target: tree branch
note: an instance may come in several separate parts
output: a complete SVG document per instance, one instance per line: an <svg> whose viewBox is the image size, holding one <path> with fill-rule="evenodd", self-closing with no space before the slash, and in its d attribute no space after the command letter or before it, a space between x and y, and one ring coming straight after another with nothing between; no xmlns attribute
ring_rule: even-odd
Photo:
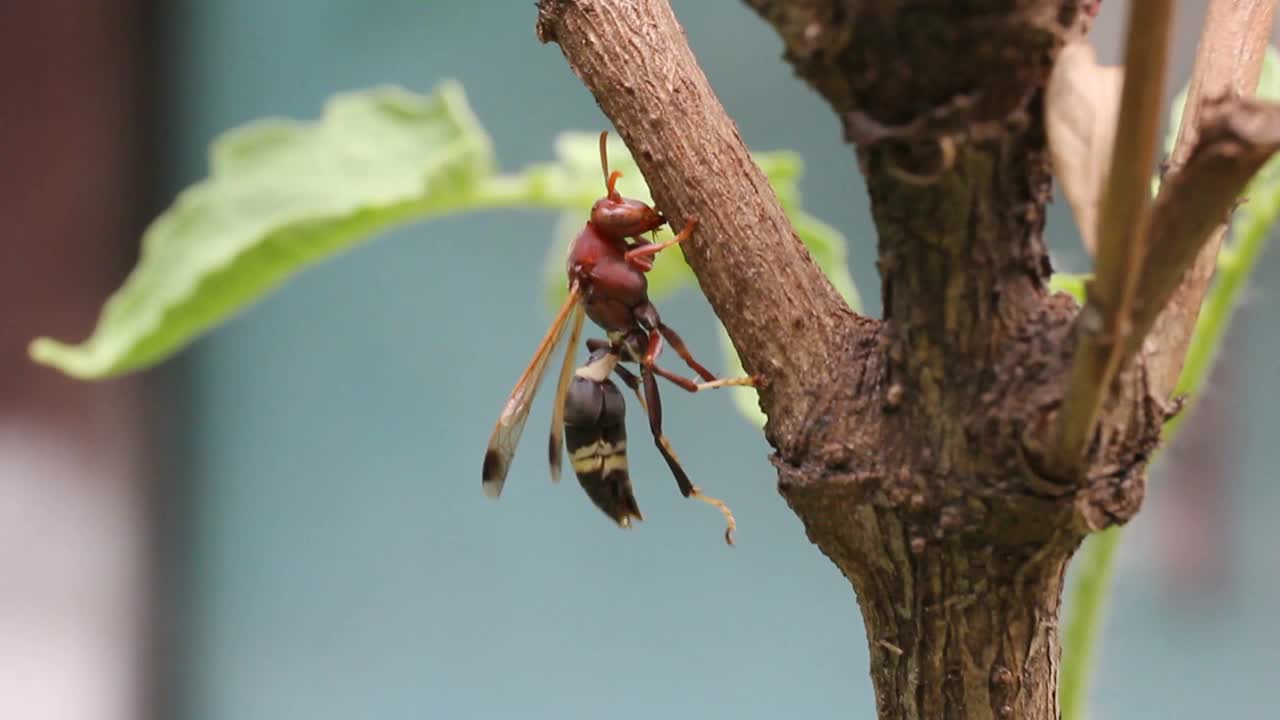
<svg viewBox="0 0 1280 720"><path fill-rule="evenodd" d="M1161 195L1177 191L1175 183L1200 184L1194 180L1176 181L1177 174L1196 172L1188 164L1189 158L1200 157L1201 128L1208 128L1211 118L1221 119L1223 107L1213 104L1215 100L1253 96L1256 89L1267 44L1274 27L1276 0L1213 0L1209 7L1192 74L1176 145L1169 160L1171 169ZM1171 268L1181 280L1172 296L1161 302L1156 294L1167 280L1153 280L1150 311L1159 313L1148 332L1157 339L1160 350L1149 362L1155 392L1166 398L1176 386L1225 233L1230 207L1219 209L1204 206L1205 216L1199 221L1184 217L1182 222L1202 228L1198 237L1168 238L1153 228L1151 264L1160 263L1166 247L1172 246L1175 253L1183 244L1200 248L1189 268ZM1178 206L1158 200L1175 213ZM1245 183L1236 185L1233 203ZM1177 228L1172 219L1163 227ZM1206 232L1202 229L1205 222L1212 227Z"/></svg>
<svg viewBox="0 0 1280 720"><path fill-rule="evenodd" d="M1268 105L1234 100L1255 90L1272 24L1275 0L1217 0L1210 6L1167 179L1153 207L1147 212L1148 182L1163 72L1169 14L1168 0L1147 0L1131 5L1124 98L1118 132L1104 202L1096 280L1078 326L1079 339L1055 443L1046 463L1053 474L1066 475L1079 466L1082 454L1092 440L1100 411L1112 392L1111 379L1135 356L1153 331L1157 341L1147 367L1154 396L1166 399L1174 388L1216 260L1230 212L1250 178L1276 150L1274 133L1279 111ZM1142 99L1141 135L1134 106Z"/></svg>
<svg viewBox="0 0 1280 720"><path fill-rule="evenodd" d="M1201 127L1191 156L1164 184L1154 206L1150 228L1151 249L1136 292L1137 300L1132 328L1125 351L1126 357L1134 355L1185 276L1191 282L1197 277L1186 273L1207 245L1219 245L1223 227L1250 179L1280 147L1280 106L1249 99L1223 98L1205 103L1199 117ZM1170 369L1180 369L1186 347L1161 346L1159 364ZM1179 318L1193 328L1200 303L1189 306L1180 304L1169 311L1186 313ZM1156 392L1165 397L1171 392L1178 375L1172 372L1157 383Z"/></svg>
<svg viewBox="0 0 1280 720"><path fill-rule="evenodd" d="M1111 382L1123 361L1123 349L1130 334L1135 294L1146 255L1150 177L1154 163L1172 23L1172 0L1134 0L1130 5L1127 26L1124 80L1118 125L1099 219L1095 279L1089 286L1087 305L1077 324L1077 345L1054 441L1046 459L1050 473L1065 478L1082 467L1082 455L1092 439L1099 413L1111 390Z"/></svg>
<svg viewBox="0 0 1280 720"><path fill-rule="evenodd" d="M660 207L679 223L696 215L703 225L686 246L686 257L749 370L767 374L771 384L762 395L782 495L802 520L808 536L841 570L859 595L881 718L1057 717L1058 614L1065 564L1087 531L1127 520L1141 503L1146 463L1165 416L1131 372L1108 405L1108 441L1070 467L1086 483L1063 486L1039 472L1071 359L1075 302L1046 290L1050 267L1042 234L1051 185L1043 91L1062 39L1087 27L1098 0L975 0L968 2L805 0L747 0L779 31L796 72L829 101L856 147L876 223L885 320L878 324L851 314L800 244L694 60L665 0L540 0L539 38L555 42L630 147ZM1146 202L1132 178L1147 182L1155 135L1148 129L1145 168L1126 168L1124 196ZM1123 237L1141 237L1142 212L1107 225ZM1143 94L1139 127L1151 126L1152 101Z"/></svg>
<svg viewBox="0 0 1280 720"><path fill-rule="evenodd" d="M797 442L816 390L835 376L836 358L829 352L858 327L857 319L825 277L791 227L767 179L751 159L737 129L720 104L688 46L683 31L665 0L540 0L537 30L540 41L557 42L574 72L579 76L632 152L659 208L678 226L696 216L700 227L681 247L703 291L731 337L747 371L765 376L760 405L770 419L766 429L770 442L779 449ZM875 324L867 321L860 333L872 332Z"/></svg>
<svg viewBox="0 0 1280 720"><path fill-rule="evenodd" d="M1142 492L1142 467L1159 428L1140 394L1127 409L1135 419L1096 460L1101 469L1086 491L1058 487L1035 474L1025 440L1048 434L1043 419L1058 406L1075 303L1045 291L1050 268L1042 234L1045 204L1051 193L1041 94L1063 37L1083 27L1096 3L1073 0L977 0L967 3L813 0L748 0L777 29L796 72L830 102L856 147L876 222L885 319L877 343L829 347L846 365L810 416L808 452L778 456L781 491L808 534L854 585L866 625L877 700L883 718L1056 717L1057 616L1063 567L1087 528L1123 521L1136 510Z"/></svg>

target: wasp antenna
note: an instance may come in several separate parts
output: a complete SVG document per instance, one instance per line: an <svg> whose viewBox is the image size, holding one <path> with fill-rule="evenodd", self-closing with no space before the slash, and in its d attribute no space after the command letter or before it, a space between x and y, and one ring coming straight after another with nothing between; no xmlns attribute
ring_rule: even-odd
<svg viewBox="0 0 1280 720"><path fill-rule="evenodd" d="M606 130L601 132L599 140L599 150L603 177L608 188L609 186L610 174L608 165L607 150L607 141L608 131Z"/></svg>
<svg viewBox="0 0 1280 720"><path fill-rule="evenodd" d="M610 199L615 201L619 199L619 195L616 189L616 183L623 173L617 170L610 172L608 163L607 142L608 131L602 131L599 144L602 172L604 177L607 195Z"/></svg>

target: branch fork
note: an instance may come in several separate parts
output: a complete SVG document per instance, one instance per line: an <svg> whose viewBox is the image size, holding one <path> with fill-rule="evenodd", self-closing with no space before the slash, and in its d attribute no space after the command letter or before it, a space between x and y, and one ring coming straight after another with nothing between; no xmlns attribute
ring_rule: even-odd
<svg viewBox="0 0 1280 720"><path fill-rule="evenodd" d="M1172 0L1136 0L1130 5L1124 87L1115 142L1097 235L1099 244L1095 281L1089 287L1088 305L1079 317L1077 346L1055 438L1047 457L1047 468L1058 478L1080 473L1107 398L1115 394L1112 380L1140 354L1148 337L1161 339L1142 361L1152 365L1150 394L1166 400L1174 389L1229 217L1247 183L1280 146L1280 106L1247 98L1256 86L1272 22L1274 3L1251 0L1212 3L1189 92L1179 136L1154 203L1147 200L1172 17ZM1226 47L1242 47L1238 54L1226 56Z"/></svg>
<svg viewBox="0 0 1280 720"><path fill-rule="evenodd" d="M1134 0L1119 121L1098 230L1098 274L1086 309L1045 290L1050 270L1042 234L1051 180L1042 100L1058 49L1093 20L1098 0L1020 0L1006 18L1004 2L949 4L791 0L747 0L779 33L797 73L827 99L855 140L879 236L884 321L857 316L844 304L798 238L699 67L666 0L540 0L537 36L557 45L631 150L659 208L677 225L697 215L700 229L684 246L686 258L748 371L770 381L760 394L781 492L814 543L840 568L857 592L871 644L871 673L882 718L1057 717L1058 610L1066 564L1086 533L1129 519L1142 500L1145 464L1155 447L1227 217L1241 188L1280 144L1280 109L1250 99L1272 18L1269 0L1214 0L1172 169L1154 203L1150 191L1172 13L1171 0ZM902 143L938 147L923 168L901 164ZM1220 51L1244 38L1244 53ZM1157 348L1143 353L1144 338L1158 338ZM1007 122L1011 109L1028 122Z"/></svg>

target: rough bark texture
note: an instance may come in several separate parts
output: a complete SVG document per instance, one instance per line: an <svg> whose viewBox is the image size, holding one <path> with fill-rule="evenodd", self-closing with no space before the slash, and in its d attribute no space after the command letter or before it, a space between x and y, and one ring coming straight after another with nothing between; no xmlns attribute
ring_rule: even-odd
<svg viewBox="0 0 1280 720"><path fill-rule="evenodd" d="M843 118L868 184L877 227L884 294L884 351L868 358L884 400L865 403L866 390L855 387L832 414L848 417L869 442L854 442L852 475L865 477L862 493L849 493L811 456L783 468L782 490L817 544L835 561L856 588L865 618L880 716L890 718L1056 717L1057 622L1065 563L1088 529L1126 520L1141 503L1144 465L1164 415L1147 394L1140 371L1128 372L1108 414L1114 436L1071 474L1083 484L1047 480L1034 471L1057 407L1073 344L1074 303L1044 291L1049 268L1042 232L1050 179L1040 95L1061 39L1080 21L1075 3L972 3L942 8L938 3L752 3L780 31L799 74L821 92Z"/></svg>
<svg viewBox="0 0 1280 720"><path fill-rule="evenodd" d="M1062 40L1086 26L1098 4L1087 0L987 0L956 4L920 1L748 0L783 38L786 59L838 112L866 179L877 229L884 319L858 317L843 304L790 228L774 196L694 60L666 0L540 0L537 31L543 42L555 42L633 152L660 208L679 225L698 216L700 228L682 247L709 301L729 332L746 368L768 380L761 397L781 493L804 523L808 535L852 582L866 625L879 715L884 718L1057 718L1058 616L1065 564L1087 532L1128 520L1142 502L1144 468L1168 412L1150 386L1144 360L1129 364L1109 389L1091 445L1075 466L1049 477L1042 468L1082 320L1074 300L1045 290L1050 268L1042 233L1051 180L1042 115L1042 91Z"/></svg>

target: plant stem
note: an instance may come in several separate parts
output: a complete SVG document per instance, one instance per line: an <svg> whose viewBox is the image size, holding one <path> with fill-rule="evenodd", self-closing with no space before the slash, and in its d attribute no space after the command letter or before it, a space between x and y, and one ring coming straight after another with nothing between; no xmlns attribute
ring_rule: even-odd
<svg viewBox="0 0 1280 720"><path fill-rule="evenodd" d="M1115 552L1122 534L1122 527L1114 526L1087 539L1076 561L1078 572L1072 589L1063 636L1063 661L1060 682L1060 701L1064 720L1077 720L1085 716L1090 682L1105 618L1106 604L1110 594Z"/></svg>
<svg viewBox="0 0 1280 720"><path fill-rule="evenodd" d="M1238 241L1219 253L1216 279L1203 305L1176 391L1187 398L1187 406L1164 426L1164 447L1172 441L1202 389L1224 337L1240 295L1257 263L1271 227L1280 213L1280 197L1264 201L1257 214L1248 214ZM1088 539L1078 557L1079 572L1072 589L1064 625L1060 699L1063 720L1081 720L1086 716L1088 695L1105 616L1106 602L1110 594L1116 551L1122 536L1122 527L1116 526Z"/></svg>

